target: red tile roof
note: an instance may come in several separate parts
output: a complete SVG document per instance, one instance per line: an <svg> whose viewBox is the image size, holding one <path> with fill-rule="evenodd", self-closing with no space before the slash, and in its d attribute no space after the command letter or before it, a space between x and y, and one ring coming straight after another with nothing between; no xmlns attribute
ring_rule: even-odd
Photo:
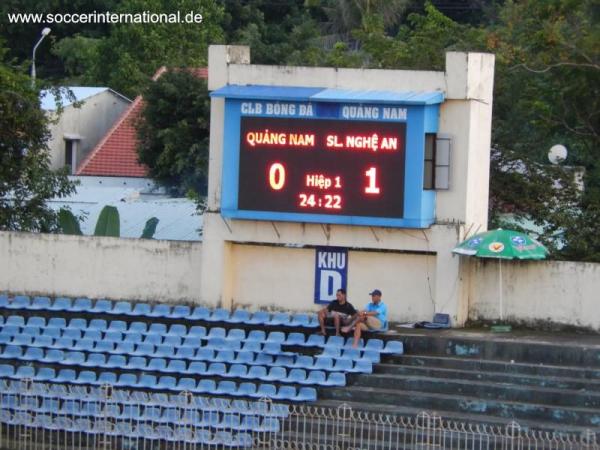
<svg viewBox="0 0 600 450"><path fill-rule="evenodd" d="M144 105L142 97L138 96L130 106L124 112L114 125L80 165L76 173L80 175L135 177L148 177L148 168L138 162L137 151L137 131L134 124L139 118ZM190 68L189 71L199 78L208 79L208 70L204 68ZM153 77L154 82L166 71L166 67L161 67Z"/></svg>

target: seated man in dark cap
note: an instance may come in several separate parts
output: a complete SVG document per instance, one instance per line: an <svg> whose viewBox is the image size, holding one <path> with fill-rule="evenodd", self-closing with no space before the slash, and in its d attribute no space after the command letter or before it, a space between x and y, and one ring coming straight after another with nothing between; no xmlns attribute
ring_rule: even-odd
<svg viewBox="0 0 600 450"><path fill-rule="evenodd" d="M370 293L372 300L366 307L364 310L358 313L354 321L349 325L342 328L343 333L347 333L353 329L354 329L354 336L353 347L357 348L363 331L375 331L387 328L387 306L381 301L382 293L379 289L375 289Z"/></svg>

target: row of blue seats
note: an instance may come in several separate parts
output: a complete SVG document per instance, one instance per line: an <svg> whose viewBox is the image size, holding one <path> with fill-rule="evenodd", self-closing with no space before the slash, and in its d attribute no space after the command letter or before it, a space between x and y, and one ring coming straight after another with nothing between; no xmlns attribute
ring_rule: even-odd
<svg viewBox="0 0 600 450"><path fill-rule="evenodd" d="M246 432L233 432L221 430L214 433L210 430L202 428L178 427L172 427L168 425L157 425L156 427L149 423L113 422L108 420L94 421L84 417L75 419L63 416L52 416L48 414L33 414L23 411L12 412L3 409L0 413L0 422L10 425L22 427L42 428L53 431L76 433L80 439L85 440L94 438L98 435L119 437L133 442L150 440L154 441L181 442L195 444L236 448L253 447L253 439L251 434Z"/></svg>
<svg viewBox="0 0 600 450"><path fill-rule="evenodd" d="M67 365L82 366L94 368L120 368L140 370L158 370L175 373L195 373L208 363L244 364L251 366L279 366L312 370L338 371L362 373L371 373L378 354L374 353L366 357L359 357L360 352L350 349L344 350L336 356L318 355L314 357L308 355L276 354L249 351L217 350L209 348L185 348L174 350L156 348L148 349L142 345L129 352L120 353L94 352L86 352L78 350L45 349L38 347L27 347L8 345L0 348L0 359Z"/></svg>
<svg viewBox="0 0 600 450"><path fill-rule="evenodd" d="M186 391L193 393L234 396L241 397L266 398L290 401L316 401L316 389L309 387L300 387L298 390L295 386L283 385L278 388L275 384L263 383L243 382L238 385L236 382L228 380L217 381L210 379L202 379L198 381L190 377L183 377L178 379L172 376L157 376L149 374L138 375L134 373L127 372L119 374L112 372L102 372L98 374L93 371L85 371L77 372L71 369L61 369L54 378L47 380L41 380L37 377L34 368L32 376L26 377L42 381L48 381L61 383L95 385L102 385L106 384L118 387L181 392ZM11 374L6 373L9 369L0 364L0 377L16 377L22 375L22 371L17 375L13 366L8 366L15 371Z"/></svg>
<svg viewBox="0 0 600 450"><path fill-rule="evenodd" d="M107 417L115 419L127 419L133 421L145 421L157 423L184 424L192 425L196 427L206 427L241 430L259 431L279 431L279 419L274 417L265 417L238 413L213 411L204 411L191 408L162 407L151 405L144 406L138 405L128 405L108 404L96 401L84 402L73 400L61 400L49 398L28 397L20 397L16 395L5 395L0 397L0 408L5 410L18 411L24 411L57 415L77 416L90 418Z"/></svg>
<svg viewBox="0 0 600 450"><path fill-rule="evenodd" d="M193 362L189 364L182 360L168 360L164 358L151 358L151 359L131 357L128 363L124 358L108 360L104 354L91 354L86 358L82 352L68 352L64 359L52 357L47 357L42 353L38 355L31 355L27 358L10 358L24 361L51 362L63 365L72 365L99 369L116 368L128 370L137 370L177 374L198 375L229 378L254 379L265 381L277 381L311 385L334 386L345 386L345 374L337 371L309 370L302 368L293 368L288 370L283 366L272 366L237 364L228 365L222 362ZM35 368L31 366L20 366L20 372L14 375L19 378L37 378ZM46 370L43 375L45 379L52 373Z"/></svg>
<svg viewBox="0 0 600 450"><path fill-rule="evenodd" d="M91 313L121 315L136 317L201 320L211 322L241 323L257 325L303 327L315 328L319 325L316 314L297 313L293 314L283 312L273 313L262 311L253 313L239 308L232 313L227 309L219 308L213 310L200 306L192 308L186 305L151 304L139 302L119 301L115 302L108 300L100 299L93 302L88 298L78 298L74 300L66 297L58 297L53 300L48 297L41 297L17 296L10 298L6 295L0 295L0 308L5 308L11 310L17 310Z"/></svg>
<svg viewBox="0 0 600 450"><path fill-rule="evenodd" d="M130 390L122 388L113 388L107 389L108 386L91 386L71 384L51 383L44 383L20 380L0 379L0 392L4 395L12 395L22 399L29 397L34 397L59 401L84 399L89 402L97 402L107 406L117 405L120 415L126 406L133 405L138 407L157 405L168 408L192 409L202 411L215 411L224 413L241 414L265 417L273 417L286 418L289 414L289 405L261 400L248 400L236 398L214 397L177 393L152 392L137 390Z"/></svg>
<svg viewBox="0 0 600 450"><path fill-rule="evenodd" d="M292 346L317 347L337 347L352 348L353 338L345 339L339 336L331 336L327 339L323 336L315 334L309 335L307 340L305 334L296 332L287 333L276 331L267 333L262 330L252 330L247 334L243 329L233 328L228 331L221 327L215 327L208 329L202 326L193 326L188 329L184 324L173 324L169 328L164 324L159 323L151 324L149 328L142 322L133 322L129 326L123 321L112 321L108 323L102 319L94 319L90 321L89 326L85 328L85 319L72 319L67 326L65 322L62 327L50 326L50 322L57 318L50 319L49 324L44 326L45 319L40 317L30 317L27 321L21 316L9 316L5 325L0 328L0 343L7 343L10 336L21 335L37 337L46 336L54 338L63 337L74 339L87 338L97 340L103 339L118 342L148 342L155 345L166 344L177 346L198 346L198 340L207 340L218 338L233 342L256 342L265 343L269 342ZM380 339L368 339L365 344L362 339L358 348L376 351L386 354L403 353L402 341L390 340L385 343Z"/></svg>

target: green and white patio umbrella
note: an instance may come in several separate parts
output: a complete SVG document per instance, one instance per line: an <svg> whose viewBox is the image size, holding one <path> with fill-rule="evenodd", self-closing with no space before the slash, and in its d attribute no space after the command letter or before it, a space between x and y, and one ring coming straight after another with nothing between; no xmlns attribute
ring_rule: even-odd
<svg viewBox="0 0 600 450"><path fill-rule="evenodd" d="M547 249L540 243L526 234L512 230L496 229L474 235L456 246L452 251L460 255L475 256L481 258L492 258L499 259L499 287L500 309L500 320L503 320L502 266L502 259L538 260L545 259L548 253Z"/></svg>

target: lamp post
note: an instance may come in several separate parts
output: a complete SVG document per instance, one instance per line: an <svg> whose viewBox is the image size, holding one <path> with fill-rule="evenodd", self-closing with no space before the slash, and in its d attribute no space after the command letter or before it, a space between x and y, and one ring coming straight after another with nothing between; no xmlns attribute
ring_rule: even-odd
<svg viewBox="0 0 600 450"><path fill-rule="evenodd" d="M31 74L31 84L32 88L35 88L36 71L35 64L35 56L37 48L43 40L51 31L51 29L47 27L46 27L41 31L41 36L37 43L35 45L33 49L32 61Z"/></svg>

